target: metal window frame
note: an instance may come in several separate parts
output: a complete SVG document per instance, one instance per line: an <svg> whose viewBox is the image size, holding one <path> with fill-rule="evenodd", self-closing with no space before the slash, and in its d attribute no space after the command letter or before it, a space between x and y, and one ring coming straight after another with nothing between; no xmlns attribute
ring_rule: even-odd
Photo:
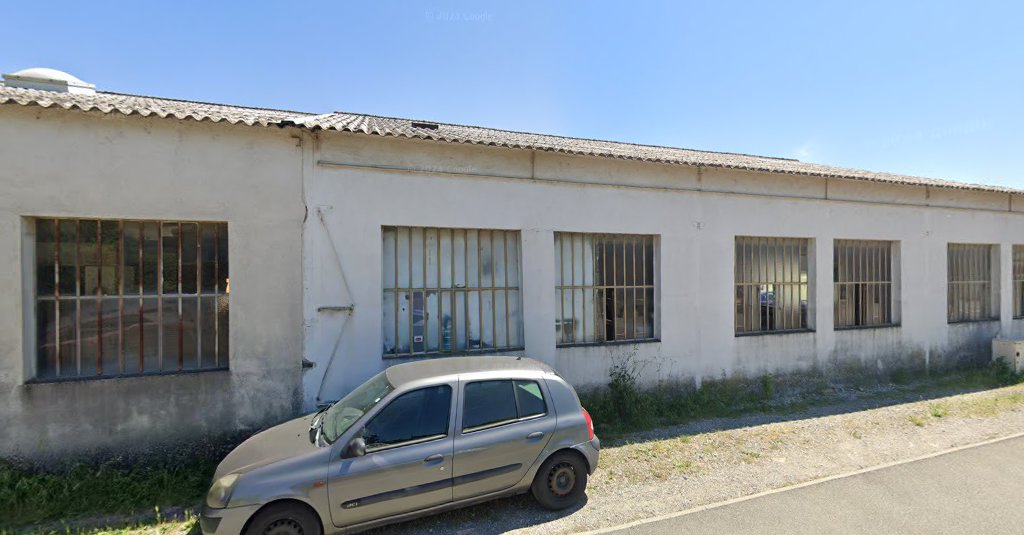
<svg viewBox="0 0 1024 535"><path fill-rule="evenodd" d="M734 332L736 337L808 332L813 332L811 315L813 295L811 256L812 243L810 238L751 236L736 236L734 242ZM777 310L786 308L779 303L787 301L791 305L795 301L797 305L779 317ZM765 295L765 304L761 304L762 291ZM806 302L805 306L801 309L801 302ZM769 309L768 313L763 312L762 308Z"/></svg>
<svg viewBox="0 0 1024 535"><path fill-rule="evenodd" d="M1024 245L1012 245L1012 277L1013 299L1013 319L1020 319L1024 318Z"/></svg>
<svg viewBox="0 0 1024 535"><path fill-rule="evenodd" d="M885 240L837 239L833 241L833 281L834 287L833 306L834 330L850 330L898 326L895 311L895 303L898 296L893 295L897 288L894 284L895 262L895 241ZM882 316L877 322L866 319L871 308L864 298L880 305ZM842 306L841 301L853 298L855 308L851 311L849 306ZM860 298L860 306L856 304L858 294Z"/></svg>
<svg viewBox="0 0 1024 535"><path fill-rule="evenodd" d="M38 333L41 326L33 322L37 343L34 352L32 382L58 382L213 371L228 369L228 355L220 355L219 332L221 327L217 312L219 305L229 306L228 291L220 288L219 279L222 256L219 248L222 229L227 232L227 221L185 221L98 218L39 217L30 218L35 229L42 220L52 222L54 234L53 250L54 295L40 295L37 275L40 261L38 245L31 266L33 304L37 310L41 303L53 303L54 339L55 346L53 376L43 376L43 347L38 345ZM96 308L96 335L91 337L96 349L95 374L82 374L82 303L91 300ZM165 326L162 321L164 300L174 300L177 304L177 323L178 353L173 369L165 369L162 340ZM195 226L196 293L182 293L182 249L181 230L183 225ZM164 292L163 240L161 231L167 225L177 226L177 292ZM138 371L127 372L125 345L125 302L138 299ZM75 232L74 257L75 295L62 295L60 275L61 267L68 267L61 254L61 229L63 225L73 225ZM138 225L138 280L137 293L125 293L125 229L127 225ZM83 221L95 223L96 233L86 245L96 247L96 288L94 293L84 294L82 275L86 265L82 262L83 236L81 230ZM157 368L148 370L145 365L144 304L145 299L157 301ZM105 225L116 225L115 272L116 292L105 292L103 275L104 257L102 236ZM156 290L154 294L145 293L143 260L144 256L145 228L150 225L156 228ZM196 304L194 329L196 342L196 368L184 368L184 299L194 299ZM202 230L204 225L213 227L215 284L212 292L204 292L202 285ZM213 358L210 363L204 363L202 341L203 298L215 299ZM65 355L64 342L61 338L61 302L72 302L75 306L73 367L69 365L69 355ZM117 312L117 341L113 347L105 347L103 341L104 304L115 303ZM116 352L117 371L104 370L104 357ZM33 232L34 239L38 244L38 232Z"/></svg>
<svg viewBox="0 0 1024 535"><path fill-rule="evenodd" d="M995 321L999 319L999 304L993 302L993 285L994 281L993 268L998 265L992 257L998 246L991 244L967 243L947 243L947 324Z"/></svg>
<svg viewBox="0 0 1024 535"><path fill-rule="evenodd" d="M554 232L554 247L561 251L560 264L557 268L555 290L559 301L556 306L560 316L561 339L555 342L557 347L657 341L657 268L658 248L656 235L607 233ZM613 339L607 339L606 328L598 330L598 325L607 322L603 308L596 305L599 300L603 302L611 291L612 308L617 309L621 291L623 311L620 337L619 318L613 318ZM576 259L577 243L581 244L583 254L587 254L584 245L589 237L591 241L593 258L590 263L593 268L590 278L591 284L586 284L587 274L581 272L583 280L576 282L576 261L586 266L585 258ZM593 324L588 326L586 309L588 292L594 299ZM611 267L609 271L607 254L601 254L601 265L597 265L598 250L606 247L610 241L612 250ZM625 279L625 266L628 261L634 279L629 284ZM618 283L620 260L617 255L622 244L622 283ZM568 243L569 281L565 280L566 264L566 243ZM582 341L576 339L576 321L581 323ZM582 297L580 315L576 310L577 294ZM648 318L648 290L653 304ZM566 310L566 291L571 298L570 309ZM568 330L564 323L565 317L570 317L572 322ZM636 304L641 304L639 323L636 314ZM651 281L646 281L648 264L651 268ZM631 253L629 259L625 257L627 244ZM593 336L593 340L588 340L588 329ZM647 333L648 319L651 327Z"/></svg>
<svg viewBox="0 0 1024 535"><path fill-rule="evenodd" d="M496 229L411 226L382 226L382 248L388 232L394 232L394 244L392 254L394 265L394 284L392 288L382 287L382 305L388 294L393 294L395 347L393 352L383 352L383 358L402 358L465 354L492 353L496 351L515 351L524 349L521 280L509 281L509 243L514 242L516 250L516 276L522 278L522 259L521 234L519 230ZM423 351L415 351L413 306L409 306L408 320L409 352L399 352L398 337L401 325L399 296L404 293L414 300L414 294L422 294L424 313L424 338L422 342ZM437 294L438 336L438 350L430 350L428 321L427 297L432 292ZM409 287L399 286L399 237L401 229L408 233ZM421 248L424 252L422 262L423 286L413 286L412 273L414 231L419 231L422 239ZM437 273L435 281L428 281L426 242L427 230L436 232ZM454 331L449 352L444 350L442 320L446 296L449 296ZM470 341L470 295L474 293L478 294L476 316L481 339L479 348L472 348ZM442 281L442 233L447 233L451 244L451 256L447 261L451 268L451 285L446 287ZM491 293L491 347L483 347L483 313L485 292ZM456 281L455 233L462 233L465 284L459 286ZM492 259L489 287L482 285L484 274L480 242L486 232ZM505 320L504 343L499 345L495 302L499 294L504 296ZM501 233L501 245L504 270L502 284L497 284L494 256L495 233ZM476 233L476 285L470 286L470 233ZM518 299L516 333L512 330L510 292L514 292ZM455 337L464 337L465 350L459 349ZM458 310L460 293L462 297L462 310ZM387 255L382 254L382 263L388 260ZM513 338L520 343L513 344Z"/></svg>

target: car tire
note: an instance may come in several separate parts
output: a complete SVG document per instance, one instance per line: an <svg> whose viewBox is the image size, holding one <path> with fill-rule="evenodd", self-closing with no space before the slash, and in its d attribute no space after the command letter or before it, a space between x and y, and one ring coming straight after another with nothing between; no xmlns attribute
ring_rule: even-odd
<svg viewBox="0 0 1024 535"><path fill-rule="evenodd" d="M295 503L281 503L268 506L257 513L249 523L245 531L246 535L322 535L322 530L320 520L315 512L306 506Z"/></svg>
<svg viewBox="0 0 1024 535"><path fill-rule="evenodd" d="M562 510L578 503L584 496L587 484L588 476L587 466L578 454L566 451L556 452L542 464L535 477L531 488L533 496L542 507L551 510Z"/></svg>

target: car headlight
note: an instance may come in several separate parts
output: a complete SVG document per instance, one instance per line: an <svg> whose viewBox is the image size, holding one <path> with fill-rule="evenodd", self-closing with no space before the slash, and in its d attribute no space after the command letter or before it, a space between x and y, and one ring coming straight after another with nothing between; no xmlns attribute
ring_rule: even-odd
<svg viewBox="0 0 1024 535"><path fill-rule="evenodd" d="M225 508L228 504L235 484L239 476L238 474L228 474L216 480L211 487L206 498L206 502L209 507L215 509Z"/></svg>

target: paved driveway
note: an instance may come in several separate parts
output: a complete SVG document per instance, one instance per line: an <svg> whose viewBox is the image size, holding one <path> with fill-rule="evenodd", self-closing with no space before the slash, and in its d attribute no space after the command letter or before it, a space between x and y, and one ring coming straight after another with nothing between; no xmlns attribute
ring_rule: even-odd
<svg viewBox="0 0 1024 535"><path fill-rule="evenodd" d="M1016 438L879 470L799 488L615 531L619 535L648 534L663 535L690 534L795 534L840 533L847 534L1024 533L1024 438Z"/></svg>

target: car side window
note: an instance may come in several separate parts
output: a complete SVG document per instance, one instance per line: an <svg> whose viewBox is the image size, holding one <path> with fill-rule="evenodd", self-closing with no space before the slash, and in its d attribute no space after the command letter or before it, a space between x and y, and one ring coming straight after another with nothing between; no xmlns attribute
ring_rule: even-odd
<svg viewBox="0 0 1024 535"><path fill-rule="evenodd" d="M467 384L464 391L463 432L473 431L480 428L517 420L516 403L512 380L492 380L475 382Z"/></svg>
<svg viewBox="0 0 1024 535"><path fill-rule="evenodd" d="M407 392L394 399L367 423L363 431L363 435L368 452L408 442L434 438L441 438L447 435L448 431L452 393L450 385L439 385Z"/></svg>
<svg viewBox="0 0 1024 535"><path fill-rule="evenodd" d="M538 383L534 381L524 381L514 380L516 398L519 418L524 418L546 414L546 404L540 387Z"/></svg>

